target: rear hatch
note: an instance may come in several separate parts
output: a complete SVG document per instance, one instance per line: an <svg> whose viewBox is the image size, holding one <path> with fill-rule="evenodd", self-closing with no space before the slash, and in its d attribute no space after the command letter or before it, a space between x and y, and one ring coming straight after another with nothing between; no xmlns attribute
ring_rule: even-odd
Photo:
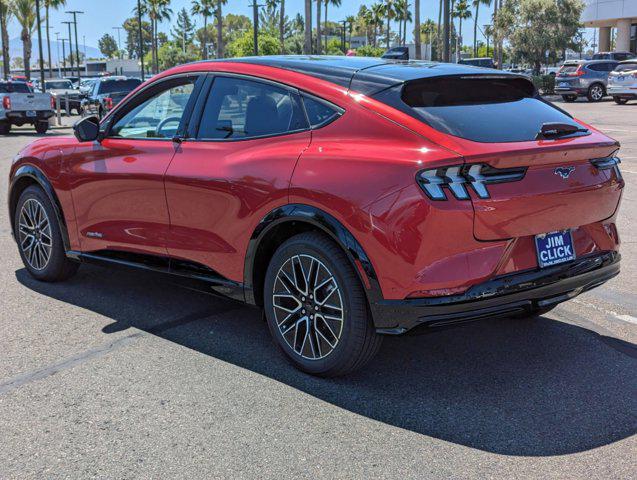
<svg viewBox="0 0 637 480"><path fill-rule="evenodd" d="M580 76L584 75L585 71L582 63L566 63L557 71L555 79L555 87L559 89L579 87L580 82Z"/></svg>
<svg viewBox="0 0 637 480"><path fill-rule="evenodd" d="M623 62L616 67L614 71L610 72L608 82L609 86L618 86L623 87L634 86L637 82L637 60L630 62ZM637 94L637 89L634 93Z"/></svg>
<svg viewBox="0 0 637 480"><path fill-rule="evenodd" d="M465 164L452 174L438 171L438 175L466 190L474 208L474 236L481 240L498 240L563 230L600 221L612 216L618 205L623 184L613 156L618 147L616 142L591 128L576 121L565 112L539 98L532 83L523 77L492 74L426 78L406 83L401 92L401 99L411 113L436 132L435 141L461 155Z"/></svg>

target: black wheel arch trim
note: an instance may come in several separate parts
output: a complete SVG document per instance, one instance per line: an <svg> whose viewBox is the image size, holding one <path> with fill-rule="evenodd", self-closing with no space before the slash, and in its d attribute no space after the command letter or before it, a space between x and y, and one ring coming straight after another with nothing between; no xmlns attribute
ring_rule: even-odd
<svg viewBox="0 0 637 480"><path fill-rule="evenodd" d="M26 164L19 167L15 172L11 180L8 191L8 201L9 215L12 234L15 240L15 210L19 197L20 192L16 191L16 186L20 183L21 179L28 178L32 180L41 187L49 199L53 207L58 223L62 238L65 251L70 249L70 244L67 226L59 200L53 187L44 173L38 168L30 164Z"/></svg>
<svg viewBox="0 0 637 480"><path fill-rule="evenodd" d="M304 204L288 204L276 208L268 213L260 222L254 231L249 242L245 259L244 274L244 291L246 303L256 304L256 297L253 283L256 255L260 246L274 228L284 223L297 221L311 224L332 238L345 252L360 279L366 293L373 316L374 305L383 298L377 276L370 259L360 244L348 229L332 215L316 207Z"/></svg>

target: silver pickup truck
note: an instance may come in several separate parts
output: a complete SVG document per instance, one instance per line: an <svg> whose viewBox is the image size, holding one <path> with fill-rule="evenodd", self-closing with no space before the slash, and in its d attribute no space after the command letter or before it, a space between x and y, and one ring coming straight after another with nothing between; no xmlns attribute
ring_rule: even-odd
<svg viewBox="0 0 637 480"><path fill-rule="evenodd" d="M9 133L12 125L21 126L25 124L29 124L33 125L38 133L43 134L48 130L49 125L48 120L54 113L52 104L51 95L47 93L34 93L26 83L4 81L0 80L0 135L5 135Z"/></svg>

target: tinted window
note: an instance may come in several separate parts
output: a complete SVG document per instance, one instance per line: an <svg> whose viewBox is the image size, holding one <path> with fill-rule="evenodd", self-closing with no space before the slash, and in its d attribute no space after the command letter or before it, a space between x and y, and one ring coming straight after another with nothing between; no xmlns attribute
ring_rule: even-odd
<svg viewBox="0 0 637 480"><path fill-rule="evenodd" d="M611 59L611 54L607 53L596 53L598 54L594 54L592 58L594 60L604 60Z"/></svg>
<svg viewBox="0 0 637 480"><path fill-rule="evenodd" d="M72 89L73 87L72 83L69 81L46 81L45 84L46 89Z"/></svg>
<svg viewBox="0 0 637 480"><path fill-rule="evenodd" d="M30 89L26 83L17 82L15 83L0 83L0 93L31 93Z"/></svg>
<svg viewBox="0 0 637 480"><path fill-rule="evenodd" d="M141 80L137 79L125 79L123 80L112 80L102 81L98 83L99 87L97 93L100 94L120 92L129 92L131 91L141 84Z"/></svg>
<svg viewBox="0 0 637 480"><path fill-rule="evenodd" d="M589 69L595 71L606 71L606 65L608 64L602 63L598 63L596 64L591 64L586 67Z"/></svg>
<svg viewBox="0 0 637 480"><path fill-rule="evenodd" d="M628 63L625 63L617 65L615 69L616 72L620 72L637 70L637 62L632 62Z"/></svg>
<svg viewBox="0 0 637 480"><path fill-rule="evenodd" d="M571 118L554 107L534 97L535 91L531 82L520 78L482 78L474 75L473 77L441 77L410 82L403 88L402 99L421 120L441 132L479 142L516 142L534 140L544 123L549 122L567 123L579 127Z"/></svg>
<svg viewBox="0 0 637 480"><path fill-rule="evenodd" d="M307 124L298 100L298 96L286 89L261 82L227 77L216 77L207 99L199 126L198 138L209 139L230 140L281 134L307 128Z"/></svg>
<svg viewBox="0 0 637 480"><path fill-rule="evenodd" d="M177 133L185 108L194 88L195 77L170 82L171 86L163 89L133 108L121 118L115 122L110 132L110 137L135 138L171 138Z"/></svg>
<svg viewBox="0 0 637 480"><path fill-rule="evenodd" d="M574 64L576 65L564 65L560 68L559 73L560 74L570 74L576 72L579 66L580 65Z"/></svg>
<svg viewBox="0 0 637 480"><path fill-rule="evenodd" d="M313 129L323 126L337 118L341 112L337 109L324 102L305 96L303 96L303 100L309 122Z"/></svg>

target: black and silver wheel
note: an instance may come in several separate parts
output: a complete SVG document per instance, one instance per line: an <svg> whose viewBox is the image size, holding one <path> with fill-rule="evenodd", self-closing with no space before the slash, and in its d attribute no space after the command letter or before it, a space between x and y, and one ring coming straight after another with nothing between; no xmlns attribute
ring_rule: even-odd
<svg viewBox="0 0 637 480"><path fill-rule="evenodd" d="M52 206L47 196L39 187L30 186L23 192L18 201L15 212L15 235L23 263L31 275L37 279L45 281L59 281L70 277L76 272L79 264L68 259L65 253L58 221Z"/></svg>
<svg viewBox="0 0 637 480"><path fill-rule="evenodd" d="M380 346L382 338L375 332L368 310L366 297L359 280L344 252L331 239L314 232L300 234L288 240L275 252L267 271L264 292L265 313L271 333L279 346L296 367L306 372L322 376L336 376L349 373L361 367L371 359Z"/></svg>
<svg viewBox="0 0 637 480"><path fill-rule="evenodd" d="M590 86L588 90L587 97L590 102L597 102L602 100L605 94L603 85L597 83Z"/></svg>

